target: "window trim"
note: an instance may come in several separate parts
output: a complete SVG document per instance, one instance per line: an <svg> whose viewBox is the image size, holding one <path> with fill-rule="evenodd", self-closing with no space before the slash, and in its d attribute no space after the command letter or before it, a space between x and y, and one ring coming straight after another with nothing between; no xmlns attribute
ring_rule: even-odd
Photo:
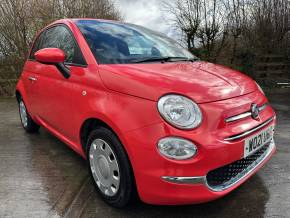
<svg viewBox="0 0 290 218"><path fill-rule="evenodd" d="M83 59L85 64L71 63L64 62L65 65L72 66L87 68L88 65L84 55L73 33L69 27L65 24L63 23L59 23L47 27L42 30L38 35L36 39L35 39L31 48L31 50L29 54L28 59L30 61L36 61L35 58L31 58L31 54L33 49L36 42L43 33L45 37L45 35L47 30L54 28L58 26L62 26L67 29L69 33L72 37L75 44L75 46L77 46ZM43 39L42 38L38 46L39 47L41 47Z"/></svg>

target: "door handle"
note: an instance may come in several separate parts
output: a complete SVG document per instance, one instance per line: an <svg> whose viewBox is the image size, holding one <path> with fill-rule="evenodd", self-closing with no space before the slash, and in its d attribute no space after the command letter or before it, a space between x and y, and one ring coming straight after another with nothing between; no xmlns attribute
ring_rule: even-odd
<svg viewBox="0 0 290 218"><path fill-rule="evenodd" d="M30 79L28 80L35 82L33 81L37 81L37 78L36 78L32 76L31 76L27 78Z"/></svg>

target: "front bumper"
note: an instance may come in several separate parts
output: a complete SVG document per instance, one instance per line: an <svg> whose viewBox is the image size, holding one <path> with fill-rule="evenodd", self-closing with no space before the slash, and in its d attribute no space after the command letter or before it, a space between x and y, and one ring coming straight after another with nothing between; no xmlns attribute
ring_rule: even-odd
<svg viewBox="0 0 290 218"><path fill-rule="evenodd" d="M256 168L263 164L263 163L272 153L276 147L273 139L269 144L268 144L263 147L267 146L266 148L262 148L259 150L264 149L264 150L260 152L259 156L248 165L242 169L239 173L235 174L223 184L216 186L211 185L208 183L208 179L206 175L205 176L193 177L182 177L166 176L162 176L162 179L168 182L179 184L202 184L207 186L210 190L215 191L217 192L226 190L237 184L249 175L254 172ZM244 162L245 159L242 159L237 162ZM252 155L250 156L255 156L258 151ZM230 165L234 165L236 163L234 163Z"/></svg>
<svg viewBox="0 0 290 218"><path fill-rule="evenodd" d="M270 106L261 113L260 121L253 120L252 118L247 118L238 122L227 124L221 123L221 114L226 111L234 105L242 105L243 103L248 107L244 102L266 101L262 95L255 93L250 95L224 101L202 105L203 112L209 113L204 115L204 122L200 127L190 131L184 131L176 129L164 122L154 124L125 133L123 143L125 146L132 164L139 196L145 203L164 205L171 205L200 203L210 201L222 197L240 185L261 168L271 157L274 153L276 148L273 140L266 152L251 165L224 187L214 188L209 185L206 177L210 171L230 164L236 161L243 159L245 138L249 137L258 132L263 130L276 123L275 113ZM157 149L157 143L162 137L175 136L184 138L192 141L197 147L197 153L194 158L182 161L170 160L160 155ZM225 140L231 136L235 136L255 128L261 124L261 128L256 129L245 136L231 140ZM261 104L265 102L257 102Z"/></svg>

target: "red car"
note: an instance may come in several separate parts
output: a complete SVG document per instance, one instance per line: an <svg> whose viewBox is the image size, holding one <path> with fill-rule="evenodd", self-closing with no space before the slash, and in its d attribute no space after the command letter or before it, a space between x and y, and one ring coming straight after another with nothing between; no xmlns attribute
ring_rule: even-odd
<svg viewBox="0 0 290 218"><path fill-rule="evenodd" d="M140 26L113 21L89 19L67 19L57 21L43 29L38 35L33 45L16 88L16 92L22 124L25 130L30 133L35 132L42 126L64 142L88 161L88 167L97 190L106 202L115 207L123 207L138 195L142 201L150 204L171 205L199 203L213 200L223 196L235 189L261 168L270 158L276 149L273 139L273 133L276 120L275 113L269 104L262 90L253 80L238 72L228 68L199 60L173 40L163 35Z"/></svg>

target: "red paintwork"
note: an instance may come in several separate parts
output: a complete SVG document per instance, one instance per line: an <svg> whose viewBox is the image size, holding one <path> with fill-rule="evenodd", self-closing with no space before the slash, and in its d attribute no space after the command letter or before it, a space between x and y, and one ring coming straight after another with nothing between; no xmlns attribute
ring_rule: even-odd
<svg viewBox="0 0 290 218"><path fill-rule="evenodd" d="M256 86L249 78L245 79L245 76L238 72L225 67L204 62L196 62L192 63L182 62L180 63L157 64L111 65L100 65L100 75L104 83L107 88L115 91L140 97L151 100L156 101L163 95L169 93L179 93L190 97L198 103L210 102L234 97L247 94L256 90Z"/></svg>
<svg viewBox="0 0 290 218"><path fill-rule="evenodd" d="M17 85L17 91L20 92L33 119L38 123L46 128L85 158L85 155L80 142L80 131L83 124L87 119L94 118L101 120L111 127L121 141L128 154L133 169L140 198L145 202L155 204L181 204L205 202L223 196L241 184L256 171L228 190L220 192L212 192L203 185L179 185L166 182L160 179L161 176L202 176L211 170L239 159L243 158L243 139L232 142L223 141L225 137L243 132L259 124L275 114L271 106L264 110L259 121L249 118L229 124L224 123L225 118L248 110L253 102L260 104L267 102L266 98L258 89L253 80L238 72L228 68L204 62L182 63L115 65L98 65L82 35L72 20L60 20L51 25L59 23L67 25L73 33L87 63L87 67L70 66L71 74L70 79L65 79L53 65L45 65L35 61L27 60L20 79ZM203 123L197 128L190 131L182 131L171 126L162 119L157 110L157 100L163 95L168 93L177 93L187 96L199 104L203 115ZM156 147L157 141L166 136L180 136L192 141L198 146L198 154L192 159L184 161L174 161L166 159L159 154ZM28 81L29 76L37 77L37 82ZM84 90L88 93L82 96Z"/></svg>
<svg viewBox="0 0 290 218"><path fill-rule="evenodd" d="M55 48L45 48L36 52L35 55L36 60L43 63L63 63L65 59L65 54L61 49Z"/></svg>

